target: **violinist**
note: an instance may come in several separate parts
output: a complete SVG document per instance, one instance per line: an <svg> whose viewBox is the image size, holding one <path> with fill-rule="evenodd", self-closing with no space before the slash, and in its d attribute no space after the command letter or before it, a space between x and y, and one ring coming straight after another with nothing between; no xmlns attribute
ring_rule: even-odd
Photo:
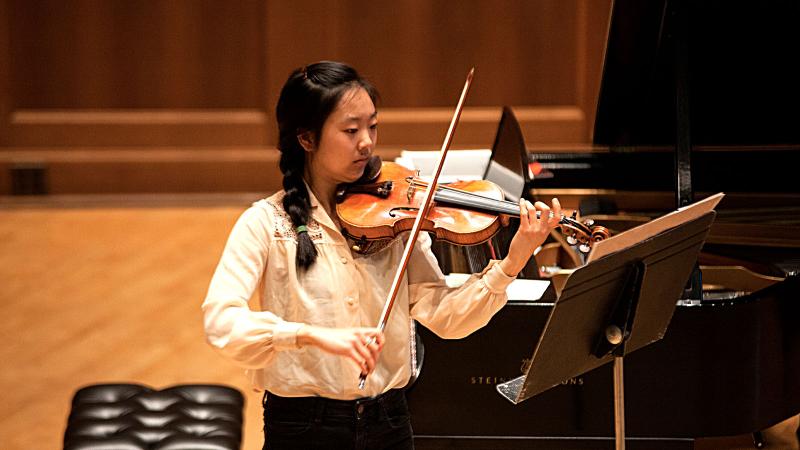
<svg viewBox="0 0 800 450"><path fill-rule="evenodd" d="M484 326L507 301L506 289L558 221L561 205L553 198L552 208L541 202L519 202L520 226L503 261L494 261L459 288L448 287L431 250L431 238L422 232L414 249L392 315L382 332L375 326L404 248L404 235L387 242L380 250L364 255L351 252L353 244L343 236L335 209L335 193L338 185L359 180L376 146L379 120L376 89L344 63L322 61L293 71L283 87L276 108L283 190L255 203L239 217L231 232L203 304L205 330L209 344L246 369L254 388L264 391L264 449L360 448L413 449L412 432L403 390L411 376L412 319L444 338L461 338ZM248 309L248 300L258 291L260 311ZM359 376L369 374L363 389L359 388Z"/></svg>

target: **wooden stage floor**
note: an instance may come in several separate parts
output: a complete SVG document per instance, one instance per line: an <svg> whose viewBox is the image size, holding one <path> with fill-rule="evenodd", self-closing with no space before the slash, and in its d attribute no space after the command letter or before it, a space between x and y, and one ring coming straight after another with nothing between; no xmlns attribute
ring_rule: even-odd
<svg viewBox="0 0 800 450"><path fill-rule="evenodd" d="M250 389L241 370L214 352L204 341L200 305L229 231L241 211L260 196L255 194L230 197L131 198L101 197L50 198L38 201L0 198L0 330L2 369L0 373L0 440L2 449L60 449L72 394L81 386L103 382L138 382L159 388L182 383L224 383L240 389L247 396L243 450L261 449L262 442L260 394ZM739 448L748 441L739 439L702 448Z"/></svg>
<svg viewBox="0 0 800 450"><path fill-rule="evenodd" d="M261 449L262 440L260 395L249 388L242 371L213 351L205 342L200 305L232 224L249 202L238 199L232 205L178 206L171 202L172 206L115 206L111 200L85 202L70 200L63 207L54 202L30 207L0 203L0 332L2 369L0 373L0 448L24 450L60 448L72 394L81 386L101 382L137 382L160 388L181 383L221 383L235 386L247 395L244 449Z"/></svg>

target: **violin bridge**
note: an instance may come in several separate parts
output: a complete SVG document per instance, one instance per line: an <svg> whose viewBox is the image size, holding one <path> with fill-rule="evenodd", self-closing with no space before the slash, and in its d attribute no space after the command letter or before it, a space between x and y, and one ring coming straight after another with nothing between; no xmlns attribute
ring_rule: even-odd
<svg viewBox="0 0 800 450"><path fill-rule="evenodd" d="M409 186L406 193L408 204L412 203L413 198L416 191L416 186L415 181L416 177L408 177L407 182L408 180ZM417 169L417 176L419 176L419 172Z"/></svg>

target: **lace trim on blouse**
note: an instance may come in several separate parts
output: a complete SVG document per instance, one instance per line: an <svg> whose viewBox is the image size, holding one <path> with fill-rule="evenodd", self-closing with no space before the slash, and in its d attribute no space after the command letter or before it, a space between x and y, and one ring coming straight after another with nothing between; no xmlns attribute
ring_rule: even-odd
<svg viewBox="0 0 800 450"><path fill-rule="evenodd" d="M270 207L269 209L273 217L273 221L275 228L274 233L274 237L280 239L290 239L297 242L297 233L289 215L283 208L282 201L285 194L281 193L265 201ZM323 238L322 230L320 224L312 218L309 218L309 223L306 224L308 234L313 242L321 242Z"/></svg>

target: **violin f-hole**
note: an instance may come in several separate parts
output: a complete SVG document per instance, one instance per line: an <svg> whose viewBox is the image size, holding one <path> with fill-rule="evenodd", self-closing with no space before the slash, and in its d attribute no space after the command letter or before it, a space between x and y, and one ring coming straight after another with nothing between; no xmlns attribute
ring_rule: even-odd
<svg viewBox="0 0 800 450"><path fill-rule="evenodd" d="M415 212L419 210L419 208L415 207L394 207L389 210L388 215L391 217L396 217L395 211L404 211Z"/></svg>

